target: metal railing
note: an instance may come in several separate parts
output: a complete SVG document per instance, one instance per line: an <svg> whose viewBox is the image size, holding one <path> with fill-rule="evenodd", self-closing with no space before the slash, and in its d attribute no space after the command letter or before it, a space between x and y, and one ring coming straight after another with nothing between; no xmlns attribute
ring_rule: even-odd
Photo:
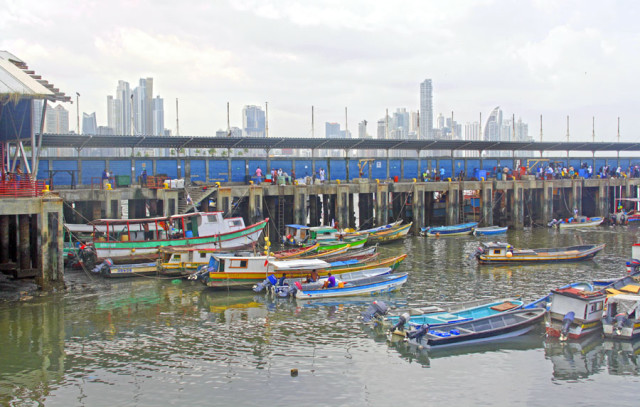
<svg viewBox="0 0 640 407"><path fill-rule="evenodd" d="M8 180L0 181L0 198L19 197L34 197L42 195L46 185L46 181L33 181L28 179L20 180Z"/></svg>

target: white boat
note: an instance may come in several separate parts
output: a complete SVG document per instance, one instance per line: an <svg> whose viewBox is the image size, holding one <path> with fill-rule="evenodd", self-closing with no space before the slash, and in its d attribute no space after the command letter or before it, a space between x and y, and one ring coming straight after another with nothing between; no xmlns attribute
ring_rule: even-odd
<svg viewBox="0 0 640 407"><path fill-rule="evenodd" d="M571 339L579 339L587 335L600 331L602 325L601 322L604 311L604 304L607 297L605 294L599 291L587 291L578 287L571 286L550 291L551 304L549 308L549 320L547 321L546 334L552 337L558 337L562 340Z"/></svg>
<svg viewBox="0 0 640 407"><path fill-rule="evenodd" d="M584 216L579 216L575 218L570 218L567 220L563 220L563 219L551 221L549 224L551 226L555 226L560 229L580 228L589 227L593 227L598 226L602 224L605 218L597 217L591 218Z"/></svg>
<svg viewBox="0 0 640 407"><path fill-rule="evenodd" d="M379 294L394 291L398 289L407 281L408 273L394 273L390 274L388 273L373 275L369 277L363 277L352 280L342 281L336 275L336 286L329 288L324 288L323 284L326 279L320 279L318 283L303 284L296 282L292 291L288 291L286 295L292 295L299 299L312 299L359 295L368 295Z"/></svg>
<svg viewBox="0 0 640 407"><path fill-rule="evenodd" d="M602 319L602 324L604 336L609 338L630 340L640 337L640 295L622 293L608 297L607 309Z"/></svg>
<svg viewBox="0 0 640 407"><path fill-rule="evenodd" d="M508 226L501 227L499 226L488 226L490 227L485 227L475 228L473 232L473 235L477 236L490 235L494 235L506 233L508 229Z"/></svg>
<svg viewBox="0 0 640 407"><path fill-rule="evenodd" d="M114 263L129 263L153 260L159 258L159 249L164 247L175 246L203 249L234 250L255 246L267 223L268 219L246 227L242 217L224 218L222 212L198 212L167 217L136 219L101 219L90 222L94 229L93 246L97 260L112 259Z"/></svg>

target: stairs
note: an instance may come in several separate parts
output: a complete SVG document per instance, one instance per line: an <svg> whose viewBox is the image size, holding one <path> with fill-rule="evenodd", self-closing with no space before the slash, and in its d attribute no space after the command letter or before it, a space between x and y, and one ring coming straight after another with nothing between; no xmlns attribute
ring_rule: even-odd
<svg viewBox="0 0 640 407"><path fill-rule="evenodd" d="M279 191L278 200L278 210L277 208L278 216L278 230L279 236L284 236L285 228L285 204L284 187L285 186L281 185L277 187Z"/></svg>
<svg viewBox="0 0 640 407"><path fill-rule="evenodd" d="M182 214L197 210L197 205L204 200L209 198L210 195L217 191L217 188L213 187L209 187L205 190L202 186L185 186L184 190L179 193L178 213ZM187 195L191 196L192 204L187 204Z"/></svg>

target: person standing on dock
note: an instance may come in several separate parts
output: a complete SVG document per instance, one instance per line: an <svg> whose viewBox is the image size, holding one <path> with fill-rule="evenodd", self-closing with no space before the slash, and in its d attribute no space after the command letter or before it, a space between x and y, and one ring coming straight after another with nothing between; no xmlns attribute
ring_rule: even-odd
<svg viewBox="0 0 640 407"><path fill-rule="evenodd" d="M255 174L257 181L258 186L261 182L262 175L262 171L259 166L258 166L256 170Z"/></svg>
<svg viewBox="0 0 640 407"><path fill-rule="evenodd" d="M102 176L102 188L105 189L108 181L108 173L106 169L106 167L103 171Z"/></svg>
<svg viewBox="0 0 640 407"><path fill-rule="evenodd" d="M147 173L146 168L142 170L141 177L141 185L145 187L147 186Z"/></svg>

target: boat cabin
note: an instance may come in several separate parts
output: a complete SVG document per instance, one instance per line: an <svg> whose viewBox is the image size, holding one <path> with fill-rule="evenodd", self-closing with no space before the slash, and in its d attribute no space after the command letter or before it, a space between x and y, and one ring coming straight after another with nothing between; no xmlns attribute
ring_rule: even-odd
<svg viewBox="0 0 640 407"><path fill-rule="evenodd" d="M212 264L213 272L244 273L259 273L272 272L277 273L291 271L303 270L322 269L330 267L331 264L319 259L305 259L277 260L273 257L259 256L213 256L216 264ZM268 259L267 265L264 264Z"/></svg>
<svg viewBox="0 0 640 407"><path fill-rule="evenodd" d="M508 251L513 252L513 247L509 243L503 242L486 242L481 245L483 252L486 256L490 256L505 257Z"/></svg>
<svg viewBox="0 0 640 407"><path fill-rule="evenodd" d="M225 219L222 212L198 212L193 213L163 217L136 219L99 219L90 223L93 228L93 241L104 241L108 242L123 241L140 241L167 240L211 236L246 229L242 217L229 218Z"/></svg>
<svg viewBox="0 0 640 407"><path fill-rule="evenodd" d="M335 228L324 226L312 227L294 224L286 225L285 235L288 243L293 240L297 245L306 241L316 241L320 242L324 241L339 240L339 231Z"/></svg>
<svg viewBox="0 0 640 407"><path fill-rule="evenodd" d="M575 287L569 287L551 291L551 305L549 311L552 319L562 320L567 313L574 312L576 320L587 322L594 321L599 321L603 315L606 295L598 291L594 292L582 290Z"/></svg>
<svg viewBox="0 0 640 407"><path fill-rule="evenodd" d="M607 316L614 317L619 314L625 313L628 319L640 319L640 295L632 294L620 294L609 297L607 304Z"/></svg>

